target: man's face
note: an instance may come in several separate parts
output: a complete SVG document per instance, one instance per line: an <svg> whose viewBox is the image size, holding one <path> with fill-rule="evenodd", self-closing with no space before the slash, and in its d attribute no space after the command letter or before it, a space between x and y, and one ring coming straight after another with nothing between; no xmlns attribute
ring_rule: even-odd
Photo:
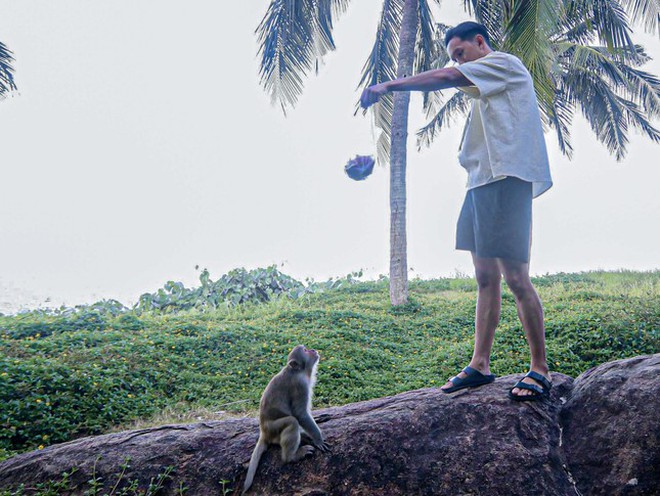
<svg viewBox="0 0 660 496"><path fill-rule="evenodd" d="M461 64L475 60L484 56L491 51L482 35L476 35L473 40L462 40L458 37L453 37L449 42L447 46L447 51L452 61Z"/></svg>

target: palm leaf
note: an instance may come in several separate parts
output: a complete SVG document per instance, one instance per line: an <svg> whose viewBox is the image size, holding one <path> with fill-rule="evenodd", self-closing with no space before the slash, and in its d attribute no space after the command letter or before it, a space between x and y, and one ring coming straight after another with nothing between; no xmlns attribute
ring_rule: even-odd
<svg viewBox="0 0 660 496"><path fill-rule="evenodd" d="M570 134L570 129L575 109L574 104L568 100L561 90L557 90L553 105L553 111L550 117L550 124L555 130L560 151L570 159L572 158L573 150Z"/></svg>
<svg viewBox="0 0 660 496"><path fill-rule="evenodd" d="M560 21L563 15L563 6L556 0L513 0L510 16L506 19L502 44L503 50L518 56L527 68L533 80L538 102L547 120L551 120L554 111L555 85L550 76L553 58L553 53L551 43L551 36L558 31Z"/></svg>
<svg viewBox="0 0 660 496"><path fill-rule="evenodd" d="M370 55L364 65L361 78L358 87L365 88L383 82L395 79L397 70L397 61L399 46L399 33L401 25L405 0L384 0L383 7L376 33L376 39ZM393 94L387 94L376 104L371 108L375 126L381 130L377 146L377 154L378 162L382 165L389 163L391 136L391 126L393 107ZM356 106L356 114L359 109L359 102Z"/></svg>
<svg viewBox="0 0 660 496"><path fill-rule="evenodd" d="M590 26L590 29L596 32L601 43L603 43L611 50L617 47L629 46L633 45L631 37L631 32L625 11L618 0L575 0L568 3L568 16L574 18L579 18Z"/></svg>
<svg viewBox="0 0 660 496"><path fill-rule="evenodd" d="M419 0L418 5L418 10L419 28L417 32L417 38L415 46L415 58L413 66L414 74L418 74L435 68L437 62L446 51L443 48L440 36L440 31L435 22L427 0ZM427 114L434 113L441 101L438 93L434 92L423 92L423 107Z"/></svg>
<svg viewBox="0 0 660 496"><path fill-rule="evenodd" d="M435 137L444 127L448 127L452 121L460 115L466 115L469 109L469 102L467 97L464 93L459 91L454 94L440 109L430 122L417 132L417 146L419 151L424 146L429 147Z"/></svg>
<svg viewBox="0 0 660 496"><path fill-rule="evenodd" d="M622 0L622 3L631 16L633 22L637 24L643 24L646 31L654 34L659 31L660 21L660 1L656 0Z"/></svg>
<svg viewBox="0 0 660 496"><path fill-rule="evenodd" d="M344 12L347 8L350 0L317 0L311 4L316 6L316 15L314 19L317 25L317 60L324 56L326 53L335 49L335 43L332 35L334 19Z"/></svg>
<svg viewBox="0 0 660 496"><path fill-rule="evenodd" d="M451 27L441 23L437 23L435 27L433 41L436 46L434 53L434 57L431 61L427 70L444 68L450 62L450 58L444 46L444 37L447 30ZM428 120L436 115L440 107L443 103L443 95L441 91L429 92L424 93L424 104L423 109Z"/></svg>
<svg viewBox="0 0 660 496"><path fill-rule="evenodd" d="M564 54L568 69L581 69L595 72L602 76L607 76L614 87L625 86L625 81L624 76L617 65L611 54L606 48L594 46L585 46L578 44L571 44L570 48Z"/></svg>
<svg viewBox="0 0 660 496"><path fill-rule="evenodd" d="M432 69L433 62L437 59L440 46L438 41L434 19L427 0L419 0L418 5L418 17L420 25L418 30L415 51L414 70L415 74Z"/></svg>
<svg viewBox="0 0 660 496"><path fill-rule="evenodd" d="M498 50L501 44L506 15L511 9L511 2L506 0L464 0L464 8L470 15L474 15L476 21L486 26L490 39L492 48Z"/></svg>
<svg viewBox="0 0 660 496"><path fill-rule="evenodd" d="M396 78L397 61L399 42L399 31L403 14L404 0L384 0L383 9L376 33L376 39L371 52L363 67L361 79L358 86L364 88Z"/></svg>
<svg viewBox="0 0 660 496"><path fill-rule="evenodd" d="M259 74L261 83L270 95L273 103L279 102L285 114L288 106L294 106L303 90L303 81L310 71L317 70L319 63L324 55L335 48L334 41L332 37L333 19L345 10L349 0L272 0L266 13L256 31L258 38L261 61Z"/></svg>
<svg viewBox="0 0 660 496"><path fill-rule="evenodd" d="M604 143L610 153L614 153L617 161L621 160L624 156L628 142L627 133L627 122L625 114L621 108L615 94L598 78L593 73L585 72L581 76L582 84L591 86L591 90L587 92L582 91L579 97L583 116L587 119L598 140Z"/></svg>
<svg viewBox="0 0 660 496"><path fill-rule="evenodd" d="M656 143L660 141L660 131L653 126L645 114L645 113L636 103L621 97L617 97L621 106L622 106L626 113L629 124L636 128Z"/></svg>
<svg viewBox="0 0 660 496"><path fill-rule="evenodd" d="M12 63L14 62L13 53L0 41L0 99L5 97L10 91L18 89L17 88L14 81L14 69Z"/></svg>
<svg viewBox="0 0 660 496"><path fill-rule="evenodd" d="M649 59L642 47L637 45L632 47L624 47L611 52L606 47L572 45L564 53L564 58L567 70L576 69L586 70L607 78L609 87L622 93L624 98L632 100L635 104L640 106L649 117L657 116L660 112L660 80L654 75L634 68Z"/></svg>
<svg viewBox="0 0 660 496"><path fill-rule="evenodd" d="M390 93L381 98L379 102L372 107L373 111L373 121L375 126L380 129L380 133L377 139L377 160L380 165L388 165L390 161L392 119L394 106L394 95Z"/></svg>
<svg viewBox="0 0 660 496"><path fill-rule="evenodd" d="M651 117L657 117L660 113L660 79L649 73L635 69L624 64L620 64L619 68L626 81L629 92L635 102L640 104L644 111Z"/></svg>
<svg viewBox="0 0 660 496"><path fill-rule="evenodd" d="M571 1L565 8L565 14L562 20L561 27L553 37L553 42L563 41L564 40L577 43L585 44L593 42L594 38L593 21L591 14L591 10L583 3L579 4Z"/></svg>
<svg viewBox="0 0 660 496"><path fill-rule="evenodd" d="M563 86L569 101L579 104L583 115L590 125L598 140L602 142L618 161L625 157L628 140L628 128L630 124L639 129L655 142L660 141L660 134L650 123L644 114L635 103L616 94L609 85L607 81L592 71L584 69L573 69L564 75Z"/></svg>

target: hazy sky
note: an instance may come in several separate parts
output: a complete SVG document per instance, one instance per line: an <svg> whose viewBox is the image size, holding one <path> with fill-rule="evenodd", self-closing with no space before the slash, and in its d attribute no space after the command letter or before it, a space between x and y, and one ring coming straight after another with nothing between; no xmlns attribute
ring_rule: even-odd
<svg viewBox="0 0 660 496"><path fill-rule="evenodd" d="M367 181L355 182L345 177L343 166L352 155L376 153L370 119L353 115L360 72L371 49L382 0L355 0L336 26L337 51L329 55L318 76L312 76L297 107L286 118L258 85L255 30L269 1L182 1L0 0L0 39L15 52L18 94L0 103L0 312L40 304L49 296L53 303L72 305L110 297L131 304L141 293L158 289L169 279L197 285L196 265L209 268L213 280L235 267L256 268L278 263L292 277L323 279L361 269L374 278L389 271L389 170L379 167ZM581 117L573 124L574 160L570 162L559 154L552 134L547 135L555 187L535 201L534 234L531 269L533 273L627 268L644 270L659 268L660 147L633 133L627 158L618 164L595 138ZM466 175L456 160L462 122L457 122L428 149L416 152L414 132L424 124L419 94L412 97L408 167L408 261L412 276L433 277L473 272L469 254L453 250L455 225L463 198ZM446 0L437 20L451 25L467 19L458 2ZM636 27L636 38L655 59L660 56L659 40ZM643 68L660 75L657 59Z"/></svg>

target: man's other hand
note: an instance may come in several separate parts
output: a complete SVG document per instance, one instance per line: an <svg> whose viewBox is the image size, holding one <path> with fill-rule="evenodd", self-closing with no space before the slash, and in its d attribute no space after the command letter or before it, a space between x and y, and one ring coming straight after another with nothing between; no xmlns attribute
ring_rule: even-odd
<svg viewBox="0 0 660 496"><path fill-rule="evenodd" d="M362 108L366 109L379 101L381 97L387 93L386 83L379 84L373 85L365 89L362 94L360 100L360 104Z"/></svg>

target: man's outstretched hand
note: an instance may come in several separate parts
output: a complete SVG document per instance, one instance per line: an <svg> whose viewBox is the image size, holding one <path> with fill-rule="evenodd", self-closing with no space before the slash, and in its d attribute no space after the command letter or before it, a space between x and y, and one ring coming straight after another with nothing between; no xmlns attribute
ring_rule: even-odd
<svg viewBox="0 0 660 496"><path fill-rule="evenodd" d="M366 109L372 105L378 102L382 96L388 92L385 82L380 84L372 85L364 90L361 96L360 100L360 104L362 108Z"/></svg>

